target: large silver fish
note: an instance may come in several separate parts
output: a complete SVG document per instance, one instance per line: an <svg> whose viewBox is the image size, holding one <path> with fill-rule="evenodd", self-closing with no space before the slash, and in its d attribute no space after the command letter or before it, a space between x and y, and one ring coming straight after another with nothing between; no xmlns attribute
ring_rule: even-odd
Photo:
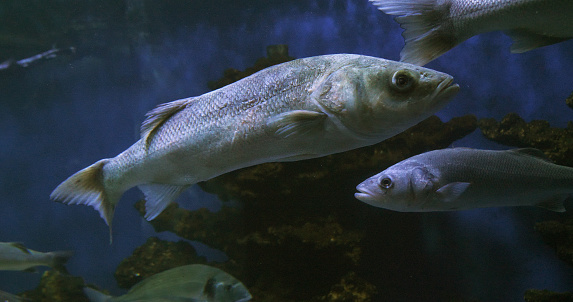
<svg viewBox="0 0 573 302"><path fill-rule="evenodd" d="M103 159L71 176L52 192L51 198L69 204L86 204L95 208L110 227L115 207L124 191L136 185L146 197L146 219L152 220L187 187L233 170L266 162L291 161L313 158L374 144L395 135L425 119L445 105L458 92L459 87L449 75L417 66L373 57L349 54L335 54L295 60L268 68L230 85L209 93L160 105L149 113L142 126L141 139L114 158Z"/></svg>
<svg viewBox="0 0 573 302"><path fill-rule="evenodd" d="M177 267L154 275L147 278L133 286L126 294L118 297L109 296L89 288L84 288L84 292L91 302L129 302L144 301L157 302L161 301L170 302L188 301L201 302L245 302L251 300L252 297L246 287L237 279L225 272L219 269L205 265L196 264Z"/></svg>
<svg viewBox="0 0 573 302"><path fill-rule="evenodd" d="M452 148L427 152L404 160L369 178L357 186L356 198L366 203L374 206L402 212L421 212L463 210L487 207L518 206L539 206L553 211L564 212L563 201L573 193L573 168L557 165L550 162L540 150L528 148L502 151L480 150L465 148Z"/></svg>
<svg viewBox="0 0 573 302"><path fill-rule="evenodd" d="M40 252L29 249L19 243L11 242L0 242L0 270L8 270L23 271L34 270L35 267L40 266L49 266L61 272L67 272L64 265L72 255L74 253L70 251Z"/></svg>
<svg viewBox="0 0 573 302"><path fill-rule="evenodd" d="M399 16L395 19L406 30L402 33L406 43L401 53L401 60L413 64L423 65L433 60L465 40L475 35L486 32L503 30L514 40L510 52L521 53L536 48L564 41L573 37L573 1L569 0L369 0L379 9L387 14Z"/></svg>

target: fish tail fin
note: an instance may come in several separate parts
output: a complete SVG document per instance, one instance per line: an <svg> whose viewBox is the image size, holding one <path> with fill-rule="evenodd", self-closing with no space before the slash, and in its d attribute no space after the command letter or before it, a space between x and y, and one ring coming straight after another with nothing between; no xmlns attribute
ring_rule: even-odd
<svg viewBox="0 0 573 302"><path fill-rule="evenodd" d="M186 189L190 186L186 185L180 186L174 185L152 184L142 184L137 187L144 193L146 202L145 206L146 208L145 219L149 221L153 220L155 218L172 202Z"/></svg>
<svg viewBox="0 0 573 302"><path fill-rule="evenodd" d="M115 208L121 194L110 194L106 191L103 174L103 168L111 159L103 159L74 174L63 182L51 193L50 198L55 201L61 202L65 204L81 204L91 206L99 212L101 216L109 227L110 233L110 244L112 241L111 233L112 225L112 221Z"/></svg>
<svg viewBox="0 0 573 302"><path fill-rule="evenodd" d="M436 0L370 0L377 8L387 14L397 16L395 19L405 31L402 34L406 43L401 53L401 61L418 65L424 65L438 57L452 48L461 42L456 36L454 30L452 21L448 17L450 13L450 6L449 2L439 5Z"/></svg>
<svg viewBox="0 0 573 302"><path fill-rule="evenodd" d="M92 302L105 302L109 301L112 297L96 290L88 287L85 287L84 289L83 287L83 291L88 300Z"/></svg>
<svg viewBox="0 0 573 302"><path fill-rule="evenodd" d="M57 251L53 252L50 252L52 260L51 262L52 262L50 266L56 270L57 271L64 274L68 274L68 272L65 266L65 265L69 259L74 255L73 251Z"/></svg>

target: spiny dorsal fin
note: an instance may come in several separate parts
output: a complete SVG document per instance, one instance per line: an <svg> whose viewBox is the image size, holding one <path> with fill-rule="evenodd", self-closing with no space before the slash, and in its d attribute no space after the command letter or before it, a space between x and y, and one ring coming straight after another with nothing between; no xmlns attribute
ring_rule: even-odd
<svg viewBox="0 0 573 302"><path fill-rule="evenodd" d="M518 149L513 149L508 151L516 153L518 154L530 156L549 162L551 162L551 160L546 156L544 152L538 149L534 148L522 148Z"/></svg>
<svg viewBox="0 0 573 302"><path fill-rule="evenodd" d="M148 146L149 142L153 136L156 131L171 117L178 112L184 109L192 100L192 98L187 98L159 105L155 108L147 113L144 121L141 126L141 139L145 141L145 145Z"/></svg>

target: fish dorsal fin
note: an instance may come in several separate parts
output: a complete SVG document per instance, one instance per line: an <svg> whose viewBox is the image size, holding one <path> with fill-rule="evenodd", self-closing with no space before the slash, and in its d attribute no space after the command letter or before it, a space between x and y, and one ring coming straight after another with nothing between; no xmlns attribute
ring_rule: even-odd
<svg viewBox="0 0 573 302"><path fill-rule="evenodd" d="M561 42L569 39L569 37L565 38L561 37L553 37L540 34L528 30L522 29L517 29L515 30L511 30L506 32L507 35L510 36L513 41L510 51L513 53L522 53L537 48Z"/></svg>
<svg viewBox="0 0 573 302"><path fill-rule="evenodd" d="M157 130L170 118L175 114L186 108L188 104L192 102L192 98L187 98L163 104L158 105L157 107L145 114L146 118L141 126L141 139L145 141L145 144L147 147L151 139Z"/></svg>
<svg viewBox="0 0 573 302"><path fill-rule="evenodd" d="M447 202L453 202L469 187L470 183L466 182L453 182L445 185L438 189L436 192L442 201Z"/></svg>
<svg viewBox="0 0 573 302"><path fill-rule="evenodd" d="M304 135L315 130L323 129L325 119L328 117L325 113L306 110L294 110L292 111L286 112L270 118L267 122L267 126L275 129L274 133L278 136L285 138L295 135Z"/></svg>
<svg viewBox="0 0 573 302"><path fill-rule="evenodd" d="M522 148L518 149L513 149L508 151L511 152L521 155L531 156L548 162L552 161L546 156L544 152L538 149L534 148Z"/></svg>
<svg viewBox="0 0 573 302"><path fill-rule="evenodd" d="M21 250L23 252L29 254L31 254L30 250L21 243L19 242L11 242L10 244L11 246Z"/></svg>

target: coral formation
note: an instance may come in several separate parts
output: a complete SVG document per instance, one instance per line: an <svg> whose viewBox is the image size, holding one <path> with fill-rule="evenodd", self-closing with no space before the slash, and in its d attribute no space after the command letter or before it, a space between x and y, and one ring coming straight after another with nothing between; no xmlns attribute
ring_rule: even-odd
<svg viewBox="0 0 573 302"><path fill-rule="evenodd" d="M566 103L569 107L573 109L573 91L566 100Z"/></svg>
<svg viewBox="0 0 573 302"><path fill-rule="evenodd" d="M514 113L509 113L499 123L490 118L480 119L478 125L484 135L489 139L505 145L520 147L533 147L541 150L552 160L559 165L573 166L573 122L569 122L567 128L558 128L550 127L549 122L541 120L535 120L528 123Z"/></svg>

